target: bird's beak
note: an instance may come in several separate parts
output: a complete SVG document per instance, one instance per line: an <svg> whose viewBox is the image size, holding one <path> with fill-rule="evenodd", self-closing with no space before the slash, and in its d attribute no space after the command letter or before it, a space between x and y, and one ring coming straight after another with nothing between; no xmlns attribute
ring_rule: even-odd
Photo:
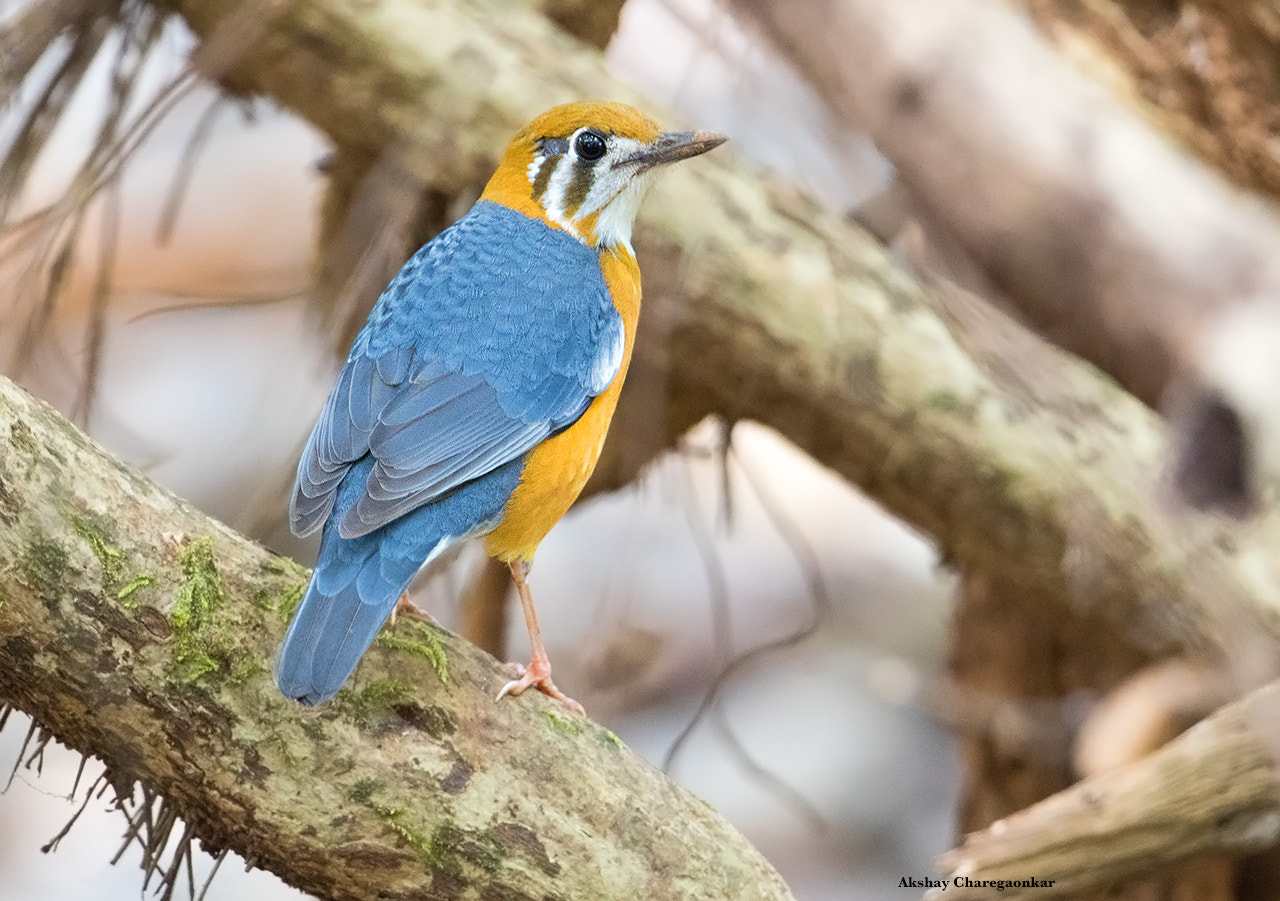
<svg viewBox="0 0 1280 901"><path fill-rule="evenodd" d="M636 165L638 173L704 153L718 146L728 140L726 136L713 131L700 130L689 132L671 132L663 134L645 148L622 162Z"/></svg>

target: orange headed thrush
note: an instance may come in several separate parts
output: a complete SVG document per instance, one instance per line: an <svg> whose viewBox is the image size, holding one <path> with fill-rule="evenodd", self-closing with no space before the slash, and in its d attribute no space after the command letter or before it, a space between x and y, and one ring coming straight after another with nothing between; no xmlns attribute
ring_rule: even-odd
<svg viewBox="0 0 1280 901"><path fill-rule="evenodd" d="M656 168L711 150L725 139L709 131L667 133L631 106L589 101L556 107L536 118L513 138L481 198L467 214L414 254L385 289L354 344L303 453L290 509L292 529L301 536L323 528L318 562L279 652L274 675L283 694L310 705L330 699L353 671L419 568L459 541L484 535L487 553L508 563L522 602L533 650L532 662L498 694L519 694L531 685L577 708L553 683L526 578L537 546L578 496L597 462L631 356L640 302L640 275L629 239L635 214Z"/></svg>

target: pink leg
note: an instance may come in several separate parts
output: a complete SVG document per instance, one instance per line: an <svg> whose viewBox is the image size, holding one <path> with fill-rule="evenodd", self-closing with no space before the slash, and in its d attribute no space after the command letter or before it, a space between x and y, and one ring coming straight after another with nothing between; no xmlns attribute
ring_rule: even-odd
<svg viewBox="0 0 1280 901"><path fill-rule="evenodd" d="M400 614L428 622L434 622L430 615L413 604L407 590L401 594L389 618L389 625L394 626Z"/></svg>
<svg viewBox="0 0 1280 901"><path fill-rule="evenodd" d="M527 579L529 564L525 561L516 560L508 564L521 601L532 647L532 659L527 667L512 663L519 677L504 685L498 695L498 700L507 695L519 695L529 687L533 687L553 698L558 700L577 713L584 713L582 706L559 690L551 678L551 666L544 647Z"/></svg>

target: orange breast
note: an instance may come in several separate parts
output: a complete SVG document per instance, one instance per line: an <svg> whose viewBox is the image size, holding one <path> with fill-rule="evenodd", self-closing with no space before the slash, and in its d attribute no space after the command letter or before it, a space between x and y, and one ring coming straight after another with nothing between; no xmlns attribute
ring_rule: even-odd
<svg viewBox="0 0 1280 901"><path fill-rule="evenodd" d="M629 250L619 247L603 252L600 257L601 270L615 306L623 319L625 336L624 354L618 373L604 392L598 395L579 419L558 434L543 441L531 451L519 483L505 507L503 520L486 538L486 552L507 563L515 559L532 560L539 543L578 497L593 471L602 449L631 358L640 304L640 280L638 266Z"/></svg>

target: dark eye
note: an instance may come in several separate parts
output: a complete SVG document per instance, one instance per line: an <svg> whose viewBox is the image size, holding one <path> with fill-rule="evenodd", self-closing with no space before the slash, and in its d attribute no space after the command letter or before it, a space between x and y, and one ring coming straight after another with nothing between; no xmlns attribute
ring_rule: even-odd
<svg viewBox="0 0 1280 901"><path fill-rule="evenodd" d="M594 131L584 131L578 135L574 141L574 148L576 156L580 159L589 162L594 162L604 156L607 150L606 141L602 135Z"/></svg>

